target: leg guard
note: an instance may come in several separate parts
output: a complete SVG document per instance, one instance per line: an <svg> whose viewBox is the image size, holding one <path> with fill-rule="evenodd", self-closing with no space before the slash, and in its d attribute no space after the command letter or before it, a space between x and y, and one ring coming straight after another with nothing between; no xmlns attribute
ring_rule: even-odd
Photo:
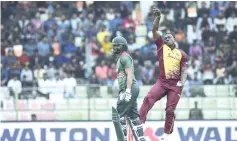
<svg viewBox="0 0 237 141"><path fill-rule="evenodd" d="M126 122L126 118L125 117L121 117L120 119L120 123L122 128L125 140L125 141L129 140L127 138L127 126L128 126Z"/></svg>
<svg viewBox="0 0 237 141"><path fill-rule="evenodd" d="M145 141L144 135L143 128L141 121L140 122L139 118L134 119L130 119L129 117L127 118L128 124L130 127L132 131L134 137L136 141Z"/></svg>
<svg viewBox="0 0 237 141"><path fill-rule="evenodd" d="M123 132L122 127L120 123L120 119L119 115L117 111L113 106L112 108L112 119L115 129L117 137L117 141L125 141L125 137Z"/></svg>

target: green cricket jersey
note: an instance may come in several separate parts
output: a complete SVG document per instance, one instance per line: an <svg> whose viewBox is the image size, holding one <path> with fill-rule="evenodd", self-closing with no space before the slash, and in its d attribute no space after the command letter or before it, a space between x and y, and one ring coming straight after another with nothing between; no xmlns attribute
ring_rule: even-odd
<svg viewBox="0 0 237 141"><path fill-rule="evenodd" d="M126 68L132 68L133 73L132 80L133 78L133 83L136 82L135 76L134 73L133 59L132 58L127 52L124 52L118 56L116 65L117 71L117 77L119 85L119 91L125 91L127 86L127 75L125 71Z"/></svg>

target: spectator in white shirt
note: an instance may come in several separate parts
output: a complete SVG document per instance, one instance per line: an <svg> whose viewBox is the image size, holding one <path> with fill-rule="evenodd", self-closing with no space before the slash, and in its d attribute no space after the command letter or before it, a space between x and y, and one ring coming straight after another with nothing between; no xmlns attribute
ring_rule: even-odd
<svg viewBox="0 0 237 141"><path fill-rule="evenodd" d="M38 80L43 78L43 73L44 75L45 71L41 66L39 63L37 66L37 69L34 70L34 77Z"/></svg>
<svg viewBox="0 0 237 141"><path fill-rule="evenodd" d="M135 40L133 36L130 36L128 39L128 48L129 52L134 52L135 50L140 48L140 46L136 44L137 43L133 40Z"/></svg>
<svg viewBox="0 0 237 141"><path fill-rule="evenodd" d="M228 32L229 33L233 31L234 30L234 26L237 25L237 18L235 14L236 13L232 13L232 16L227 19L226 28Z"/></svg>
<svg viewBox="0 0 237 141"><path fill-rule="evenodd" d="M51 77L52 78L48 78L48 83L47 87L48 85L48 90L50 94L51 96L51 94L55 94L57 90L56 81L56 79Z"/></svg>
<svg viewBox="0 0 237 141"><path fill-rule="evenodd" d="M69 71L66 78L64 78L64 93L65 91L64 96L66 98L73 98L75 95L76 91L75 91L77 83L75 78L73 76L72 78L72 73L70 72Z"/></svg>
<svg viewBox="0 0 237 141"><path fill-rule="evenodd" d="M192 44L194 40L201 40L201 34L200 30L198 30L196 29L196 25L188 25L187 28L187 40L189 44Z"/></svg>
<svg viewBox="0 0 237 141"><path fill-rule="evenodd" d="M23 32L27 30L27 25L30 23L26 16L27 15L22 15L20 20L18 21L18 25L20 28L21 32Z"/></svg>
<svg viewBox="0 0 237 141"><path fill-rule="evenodd" d="M221 63L220 62L217 66L216 73L216 77L213 81L214 84L223 84L221 85L225 84L228 84L229 80L228 82L228 78L226 70L225 65Z"/></svg>
<svg viewBox="0 0 237 141"><path fill-rule="evenodd" d="M47 77L51 79L51 78L55 78L55 76L56 70L54 65L52 64L54 63L50 63L48 68L47 71Z"/></svg>
<svg viewBox="0 0 237 141"><path fill-rule="evenodd" d="M190 87L190 78L188 74L187 79L186 81L185 81L182 93L182 95L184 95L188 97L192 96L191 95L190 90L191 85Z"/></svg>
<svg viewBox="0 0 237 141"><path fill-rule="evenodd" d="M17 99L18 99L22 91L22 83L18 80L17 75L13 75L12 77L13 78L9 80L7 86L8 87L10 92L10 96L13 96L15 99L17 95Z"/></svg>
<svg viewBox="0 0 237 141"><path fill-rule="evenodd" d="M64 83L63 78L64 77L60 76L60 73L56 73L55 75L56 77L55 81L56 91L57 94L63 94L64 92Z"/></svg>
<svg viewBox="0 0 237 141"><path fill-rule="evenodd" d="M213 84L213 79L215 78L213 70L210 64L206 65L206 66L203 73L203 80L204 84L208 84L206 85L210 84Z"/></svg>
<svg viewBox="0 0 237 141"><path fill-rule="evenodd" d="M211 17L210 17L206 14L204 14L203 17L199 17L197 21L196 28L197 26L197 30L202 30L207 26L211 29L209 30L213 30L214 26L213 22Z"/></svg>
<svg viewBox="0 0 237 141"><path fill-rule="evenodd" d="M79 19L75 13L72 15L72 17L70 21L72 30L73 31L75 31L77 29L78 25L82 24L81 23L80 19Z"/></svg>
<svg viewBox="0 0 237 141"><path fill-rule="evenodd" d="M210 3L211 5L210 1L201 1L197 1L197 5L198 9L201 9L203 7L203 3L205 2L205 8L210 8Z"/></svg>
<svg viewBox="0 0 237 141"><path fill-rule="evenodd" d="M222 24L224 26L226 24L226 20L223 14L223 13L220 12L216 18L214 20L214 25L216 32L219 26L220 27Z"/></svg>
<svg viewBox="0 0 237 141"><path fill-rule="evenodd" d="M32 70L30 70L28 66L27 64L21 72L20 76L21 80L23 80L23 76L26 76L26 79L25 80L29 82L32 81L33 81L33 74Z"/></svg>
<svg viewBox="0 0 237 141"><path fill-rule="evenodd" d="M193 61L192 65L189 66L187 70L188 75L192 81L194 78L195 71L197 74L197 78L200 79L201 79L201 74L198 67L196 66L194 62Z"/></svg>
<svg viewBox="0 0 237 141"><path fill-rule="evenodd" d="M64 83L62 79L61 80L60 76L58 72L56 73L55 74L55 79L49 79L49 83L50 82L48 86L50 87L49 90L51 94L52 96L52 94L57 95L59 96L60 94L62 98L63 97L64 89Z"/></svg>
<svg viewBox="0 0 237 141"><path fill-rule="evenodd" d="M99 30L102 24L103 25L104 25L107 31L109 31L109 22L106 18L105 14L102 14L100 18L96 21L96 25L95 25L97 30Z"/></svg>
<svg viewBox="0 0 237 141"><path fill-rule="evenodd" d="M37 93L38 91L38 96L40 97L44 97L48 99L49 99L50 89L50 81L49 81L46 73L43 74L43 79L39 79L38 82L38 89Z"/></svg>
<svg viewBox="0 0 237 141"><path fill-rule="evenodd" d="M57 23L59 30L64 31L62 32L67 31L68 31L70 27L70 22L66 16L65 15L61 15L61 18Z"/></svg>
<svg viewBox="0 0 237 141"><path fill-rule="evenodd" d="M115 17L114 9L110 8L108 12L106 14L106 18L110 21L114 19Z"/></svg>

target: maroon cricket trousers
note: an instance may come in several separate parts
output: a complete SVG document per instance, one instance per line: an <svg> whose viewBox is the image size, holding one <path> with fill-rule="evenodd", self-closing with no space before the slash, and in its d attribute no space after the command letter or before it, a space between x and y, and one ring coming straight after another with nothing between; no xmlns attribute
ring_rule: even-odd
<svg viewBox="0 0 237 141"><path fill-rule="evenodd" d="M167 100L166 107L165 112L166 110L166 115L164 131L165 133L170 134L173 132L173 129L175 117L174 110L175 110L181 95L182 89L175 86L171 86L166 83L165 83L160 80L158 80L152 87L145 98L144 97L143 103L141 107L139 112L141 121L143 123L145 123L149 110L152 108L155 103L156 102L166 95L167 95Z"/></svg>

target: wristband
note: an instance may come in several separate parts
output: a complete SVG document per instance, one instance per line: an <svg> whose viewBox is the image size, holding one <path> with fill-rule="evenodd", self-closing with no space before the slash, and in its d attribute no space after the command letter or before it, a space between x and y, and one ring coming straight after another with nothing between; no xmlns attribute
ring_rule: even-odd
<svg viewBox="0 0 237 141"><path fill-rule="evenodd" d="M131 89L126 89L127 94L128 93L131 93Z"/></svg>
<svg viewBox="0 0 237 141"><path fill-rule="evenodd" d="M176 82L179 84L181 84L181 86L183 86L183 82L181 81Z"/></svg>

